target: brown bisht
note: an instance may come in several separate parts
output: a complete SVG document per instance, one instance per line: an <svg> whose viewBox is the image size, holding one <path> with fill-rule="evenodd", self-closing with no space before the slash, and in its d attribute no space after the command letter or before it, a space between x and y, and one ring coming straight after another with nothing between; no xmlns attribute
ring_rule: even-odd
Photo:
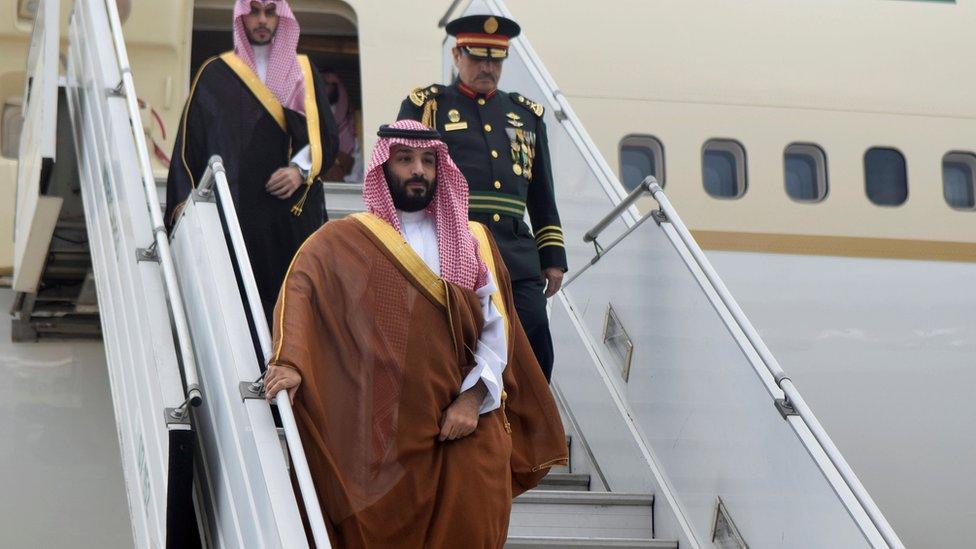
<svg viewBox="0 0 976 549"><path fill-rule="evenodd" d="M297 368L303 378L294 401L295 414L333 544L341 548L502 548L505 542L513 497L535 486L551 467L568 463L566 440L555 403L515 313L508 274L494 244L483 225L471 224L483 258L500 290L491 299L506 320L508 355L501 408L481 416L476 431L462 440L439 442L441 415L457 396L463 379L475 364L473 354L484 320L477 294L437 277L391 225L370 214L357 214L325 225L303 244L288 271L275 312L273 365Z"/></svg>

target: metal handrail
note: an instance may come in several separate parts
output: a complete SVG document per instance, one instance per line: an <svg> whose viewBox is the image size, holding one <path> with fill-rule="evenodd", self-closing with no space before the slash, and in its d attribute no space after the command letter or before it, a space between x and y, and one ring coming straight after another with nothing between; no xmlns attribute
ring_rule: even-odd
<svg viewBox="0 0 976 549"><path fill-rule="evenodd" d="M438 28L444 28L448 22L449 18L453 13L462 0L453 0L450 5L439 20L437 24Z"/></svg>
<svg viewBox="0 0 976 549"><path fill-rule="evenodd" d="M186 402L173 413L186 415L186 405L198 406L203 402L196 362L180 289L178 284L167 234L162 217L141 119L139 114L134 84L122 34L122 27L115 0L104 0L107 11L121 79L118 86L119 96L125 99L131 129L136 143L137 160L141 168L144 191L152 225L153 241L149 248L156 253L163 271L164 285L173 323L175 328L184 375Z"/></svg>
<svg viewBox="0 0 976 549"><path fill-rule="evenodd" d="M759 357L763 364L785 396L785 406L797 415L809 430L884 540L891 548L902 549L903 544L857 476L803 398L718 275L653 176L648 176L622 201L617 205L582 237L585 242L593 242L597 253L586 266L580 269L563 284L564 289L569 285L648 219L653 218L670 223L684 246L690 254ZM660 213L652 212L640 218L606 248L601 247L597 241L598 236L645 193L649 193L661 207Z"/></svg>
<svg viewBox="0 0 976 549"><path fill-rule="evenodd" d="M205 196L213 192L214 186L219 199L218 204L223 209L227 229L243 283L246 303L253 319L265 365L272 355L272 339L256 284L243 235L240 226L221 157L216 155L209 159L207 168L200 183L195 192ZM302 498L316 547L327 549L331 547L324 519L316 493L311 474L287 391L281 391L275 398Z"/></svg>
<svg viewBox="0 0 976 549"><path fill-rule="evenodd" d="M649 219L654 219L660 223L660 215L658 211L654 211L639 218L611 243L604 248L597 240L598 236L613 222L631 207L645 194L651 195L651 185L657 185L656 179L652 176L648 176L603 218L595 226L585 233L583 238L584 242L593 242L595 254L588 263L571 274L562 285L563 289L570 285L590 268L598 262L611 250Z"/></svg>
<svg viewBox="0 0 976 549"><path fill-rule="evenodd" d="M810 408L735 300L687 228L659 185L655 183L650 185L652 194L687 250L691 255L755 351L786 397L786 403L802 420L823 450L886 543L892 548L903 549L904 545L879 508Z"/></svg>
<svg viewBox="0 0 976 549"><path fill-rule="evenodd" d="M586 242L592 242L618 217L628 208L633 204L645 193L651 194L651 185L657 185L657 180L652 176L648 176L619 203L600 221L591 229L584 234L583 239Z"/></svg>

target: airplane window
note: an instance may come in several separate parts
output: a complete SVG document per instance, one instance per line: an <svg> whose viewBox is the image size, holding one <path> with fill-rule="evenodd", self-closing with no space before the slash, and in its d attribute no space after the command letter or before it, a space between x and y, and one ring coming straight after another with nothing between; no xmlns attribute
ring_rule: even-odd
<svg viewBox="0 0 976 549"><path fill-rule="evenodd" d="M746 175L746 161L745 151L741 144L733 140L721 139L713 139L705 143L702 158L703 182L706 192L711 196L716 198L731 199L739 198L745 194L747 186Z"/></svg>
<svg viewBox="0 0 976 549"><path fill-rule="evenodd" d="M905 158L901 152L892 148L875 147L868 150L864 157L866 192L869 198L874 204L884 206L897 206L902 204L907 200L908 194L907 174Z"/></svg>
<svg viewBox="0 0 976 549"><path fill-rule="evenodd" d="M788 196L795 201L804 202L818 202L823 200L827 194L826 154L819 146L811 144L794 143L787 147L784 154L785 184Z"/></svg>
<svg viewBox="0 0 976 549"><path fill-rule="evenodd" d="M633 190L649 175L653 175L661 186L664 187L664 155L663 146L657 138L649 135L627 135L621 141L619 154L620 168L620 179L626 189Z"/></svg>
<svg viewBox="0 0 976 549"><path fill-rule="evenodd" d="M944 156L942 165L944 198L951 208L964 210L976 210L976 154L960 152L950 152Z"/></svg>

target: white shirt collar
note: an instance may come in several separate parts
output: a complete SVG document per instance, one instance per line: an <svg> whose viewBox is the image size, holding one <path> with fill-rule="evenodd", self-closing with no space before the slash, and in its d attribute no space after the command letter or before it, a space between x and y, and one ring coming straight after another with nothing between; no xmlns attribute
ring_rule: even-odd
<svg viewBox="0 0 976 549"><path fill-rule="evenodd" d="M254 54L255 64L258 75L262 82L266 82L266 75L270 49L270 45L256 45L252 44L251 46Z"/></svg>
<svg viewBox="0 0 976 549"><path fill-rule="evenodd" d="M419 223L425 220L428 216L426 209L412 212L397 210L397 213L402 223L408 223L410 224Z"/></svg>
<svg viewBox="0 0 976 549"><path fill-rule="evenodd" d="M440 272L439 250L434 219L424 210L413 212L397 211L401 224L402 234L407 243L433 272L439 276Z"/></svg>

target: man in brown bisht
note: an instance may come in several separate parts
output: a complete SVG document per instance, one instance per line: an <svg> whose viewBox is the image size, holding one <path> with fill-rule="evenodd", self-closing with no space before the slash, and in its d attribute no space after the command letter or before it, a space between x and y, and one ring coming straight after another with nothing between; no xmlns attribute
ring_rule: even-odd
<svg viewBox="0 0 976 549"><path fill-rule="evenodd" d="M284 388L290 393L318 495L334 545L343 548L502 548L506 541L512 497L534 487L553 465L567 464L565 436L554 401L515 312L509 276L490 234L483 225L467 222L467 185L436 131L409 119L382 128L365 178L364 196L368 211L326 224L303 244L287 273L274 314L274 351L266 377L268 399Z"/></svg>

